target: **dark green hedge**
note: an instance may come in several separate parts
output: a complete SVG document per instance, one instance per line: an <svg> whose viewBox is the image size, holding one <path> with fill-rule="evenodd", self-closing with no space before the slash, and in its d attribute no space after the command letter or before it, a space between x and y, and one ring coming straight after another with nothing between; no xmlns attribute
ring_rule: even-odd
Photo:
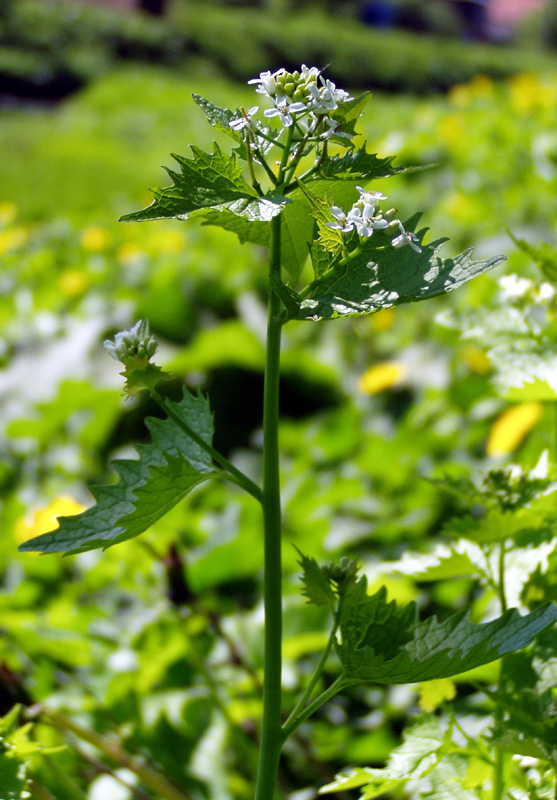
<svg viewBox="0 0 557 800"><path fill-rule="evenodd" d="M371 29L354 20L312 11L278 16L261 9L229 7L184 0L176 0L168 17L162 20L133 12L119 13L93 5L46 0L5 0L0 17L0 91L17 94L62 96L97 76L120 60L136 60L186 69L191 58L205 58L219 66L226 75L244 81L267 68L295 67L302 63L321 65L330 64L329 74L344 86L421 93L444 90L480 72L498 79L520 71L544 69L551 66L550 56L538 52L463 42L455 39L412 34L404 31Z"/></svg>

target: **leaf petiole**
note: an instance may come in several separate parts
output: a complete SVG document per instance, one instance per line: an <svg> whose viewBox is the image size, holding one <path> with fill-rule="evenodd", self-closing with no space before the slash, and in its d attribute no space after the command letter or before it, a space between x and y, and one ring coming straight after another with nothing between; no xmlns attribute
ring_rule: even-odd
<svg viewBox="0 0 557 800"><path fill-rule="evenodd" d="M322 673L335 640L339 624L342 599L341 597L335 617L334 625L325 648L310 680L308 684L282 728L284 738L287 739L303 720L301 718L299 723L298 718L305 708Z"/></svg>
<svg viewBox="0 0 557 800"><path fill-rule="evenodd" d="M149 390L153 398L165 413L200 447L207 453L228 473L226 477L250 494L261 503L263 502L263 493L259 486L238 469L226 458L205 441L186 423L176 414L164 398L157 392L155 388L150 388Z"/></svg>

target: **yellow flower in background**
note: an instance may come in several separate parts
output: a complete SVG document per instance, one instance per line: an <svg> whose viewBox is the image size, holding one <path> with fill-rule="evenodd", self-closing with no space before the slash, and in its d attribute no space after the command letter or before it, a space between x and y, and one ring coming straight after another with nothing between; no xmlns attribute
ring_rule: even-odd
<svg viewBox="0 0 557 800"><path fill-rule="evenodd" d="M484 74L475 75L470 82L470 88L474 96L485 96L490 95L494 87L494 82L490 77Z"/></svg>
<svg viewBox="0 0 557 800"><path fill-rule="evenodd" d="M359 387L361 391L367 394L375 394L388 389L392 388L400 383L406 374L406 368L401 362L385 362L367 370L360 378L359 383Z"/></svg>
<svg viewBox="0 0 557 800"><path fill-rule="evenodd" d="M443 702L453 700L457 693L455 682L447 678L441 678L419 684L419 705L422 710L430 713L435 711Z"/></svg>
<svg viewBox="0 0 557 800"><path fill-rule="evenodd" d="M378 332L389 330L394 326L396 315L393 308L386 308L370 316L370 323L373 331Z"/></svg>
<svg viewBox="0 0 557 800"><path fill-rule="evenodd" d="M0 256L21 248L28 241L28 234L26 230L20 227L15 228L10 228L4 231L0 231Z"/></svg>
<svg viewBox="0 0 557 800"><path fill-rule="evenodd" d="M511 105L514 111L522 115L529 115L538 108L549 109L554 108L557 102L557 92L541 80L540 77L534 74L527 73L514 76L509 79L508 83Z"/></svg>
<svg viewBox="0 0 557 800"><path fill-rule="evenodd" d="M543 411L543 405L538 402L526 402L511 407L498 416L491 428L486 447L486 454L493 457L505 456L513 452L522 442L526 436L541 418Z"/></svg>
<svg viewBox="0 0 557 800"><path fill-rule="evenodd" d="M81 245L84 250L91 252L99 252L105 249L109 245L111 238L109 233L104 228L98 227L91 227L84 229L81 235Z"/></svg>
<svg viewBox="0 0 557 800"><path fill-rule="evenodd" d="M47 507L36 512L29 517L26 515L18 520L14 527L14 537L19 545L29 539L47 532L54 530L59 527L57 517L77 515L86 509L86 507L74 499L68 496L61 496L51 502Z"/></svg>
<svg viewBox="0 0 557 800"><path fill-rule="evenodd" d="M494 83L487 75L481 74L477 74L468 84L459 84L455 85L449 90L448 95L449 102L454 105L461 107L466 107L474 98L489 96L492 92L494 88Z"/></svg>
<svg viewBox="0 0 557 800"><path fill-rule="evenodd" d="M449 114L440 119L438 126L438 134L443 143L450 148L461 150L463 141L467 132L464 118L462 114L458 113Z"/></svg>
<svg viewBox="0 0 557 800"><path fill-rule="evenodd" d="M84 293L89 287L90 283L88 275L82 271L77 269L69 269L61 274L59 280L59 287L62 294L67 297L75 297Z"/></svg>
<svg viewBox="0 0 557 800"><path fill-rule="evenodd" d="M8 201L4 201L0 203L0 224L6 226L12 223L15 219L17 215L17 208L15 204Z"/></svg>
<svg viewBox="0 0 557 800"><path fill-rule="evenodd" d="M460 354L463 362L471 371L481 375L488 374L492 369L492 365L490 360L483 350L477 347L470 345L462 349Z"/></svg>
<svg viewBox="0 0 557 800"><path fill-rule="evenodd" d="M471 93L469 85L465 84L456 84L450 88L447 94L450 103L457 106L462 107L466 106L469 102L471 98Z"/></svg>
<svg viewBox="0 0 557 800"><path fill-rule="evenodd" d="M145 256L145 252L137 245L131 242L124 242L118 249L116 255L118 262L124 266L133 266L136 264Z"/></svg>

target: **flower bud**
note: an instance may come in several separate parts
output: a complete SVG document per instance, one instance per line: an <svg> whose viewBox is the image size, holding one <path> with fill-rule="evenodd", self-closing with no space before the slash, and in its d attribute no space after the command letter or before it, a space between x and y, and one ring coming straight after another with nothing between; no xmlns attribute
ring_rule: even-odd
<svg viewBox="0 0 557 800"><path fill-rule="evenodd" d="M104 346L110 356L127 366L137 366L148 363L150 359L156 352L158 346L156 341L149 331L149 324L147 320L140 320L129 330L119 332L115 336L113 340L105 340Z"/></svg>

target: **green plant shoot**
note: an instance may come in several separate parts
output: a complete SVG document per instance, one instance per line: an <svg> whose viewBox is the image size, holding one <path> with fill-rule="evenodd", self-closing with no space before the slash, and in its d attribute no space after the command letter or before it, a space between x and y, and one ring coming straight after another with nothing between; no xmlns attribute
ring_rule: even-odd
<svg viewBox="0 0 557 800"><path fill-rule="evenodd" d="M387 601L385 589L371 595L355 560L321 566L311 557L300 554L304 595L310 603L329 608L332 621L330 639L302 694L291 708L284 707L281 675L282 576L281 567L282 528L279 459L279 389L281 334L284 326L373 313L383 309L448 293L500 263L504 256L473 261L471 249L448 259L439 255L445 239L428 240L418 212L400 217L372 182L412 169L394 166L394 158L380 158L354 142L357 122L370 98L368 94L353 98L315 68L302 65L299 71L264 72L252 81L259 103L249 108L225 109L195 94L193 98L214 128L234 140L231 154L215 144L212 154L193 146L191 156L173 155L177 167L167 169L172 185L154 192L154 201L146 209L121 217L126 221L149 221L165 218L196 219L237 234L239 240L269 247L268 306L264 392L263 452L261 483L255 482L213 448L213 418L206 398L186 391L177 403L165 397L166 373L151 362L157 346L145 320L105 344L110 355L123 363L127 394L148 390L167 418L147 421L153 443L137 446L138 459L114 462L118 482L92 489L96 504L77 516L60 518L58 529L25 542L21 550L69 554L110 547L144 532L197 485L216 478L229 481L247 492L261 505L264 546L264 598L265 620L263 712L259 731L259 755L254 800L270 800L277 795L277 772L284 743L312 713L339 691L362 682L390 684L423 682L453 676L524 648L557 619L557 607L544 603L524 616L504 605L499 616L484 624L473 624L466 609L440 622L434 617L419 621L414 603L403 607ZM317 689L326 662L334 651L340 664L339 677L319 694ZM400 784L401 775L390 768L372 778L380 786ZM364 785L359 775L338 781L338 788Z"/></svg>

